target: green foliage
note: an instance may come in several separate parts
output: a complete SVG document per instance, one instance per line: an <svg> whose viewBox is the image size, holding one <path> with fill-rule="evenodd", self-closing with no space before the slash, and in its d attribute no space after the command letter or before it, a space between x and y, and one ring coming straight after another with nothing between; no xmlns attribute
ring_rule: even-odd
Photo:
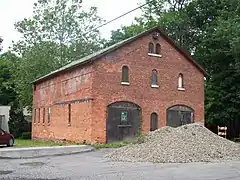
<svg viewBox="0 0 240 180"><path fill-rule="evenodd" d="M79 58L87 55L101 48L102 41L98 30L93 30L94 28L102 23L102 19L97 15L97 10L95 7L91 7L89 11L83 10L81 2L62 0L47 0L49 1L40 0L34 4L33 17L20 21L15 24L16 29L23 35L23 39L13 44L12 51L19 54L20 56L19 60L15 61L13 69L14 80L16 85L16 88L19 94L20 101L22 105L31 107L32 101L32 87L31 82L36 79Z"/></svg>
<svg viewBox="0 0 240 180"><path fill-rule="evenodd" d="M140 133L139 134L136 138L136 140L131 143L135 144L140 144L145 142L145 136Z"/></svg>
<svg viewBox="0 0 240 180"><path fill-rule="evenodd" d="M97 144L91 145L96 149L111 148L119 148L127 145L127 143L121 142L119 143L105 144Z"/></svg>
<svg viewBox="0 0 240 180"><path fill-rule="evenodd" d="M37 141L33 140L19 139L15 139L14 146L19 147L42 147L57 146L61 146L76 145L76 143L65 142L61 142L45 141Z"/></svg>
<svg viewBox="0 0 240 180"><path fill-rule="evenodd" d="M21 139L31 139L31 132L23 132L21 136Z"/></svg>
<svg viewBox="0 0 240 180"><path fill-rule="evenodd" d="M11 66L9 61L8 58L9 55L8 54L4 54L0 56L0 105L8 105L15 99L16 93L14 89L14 85L13 81L11 77L11 73L10 70Z"/></svg>
<svg viewBox="0 0 240 180"><path fill-rule="evenodd" d="M2 44L3 40L1 36L0 38L0 51L1 53L3 46L2 48Z"/></svg>
<svg viewBox="0 0 240 180"><path fill-rule="evenodd" d="M14 136L15 137L21 137L22 133L25 132L30 132L31 130L31 123L27 122L24 118L22 109L20 105L18 104L17 99L12 103L11 102L10 116L9 123L9 127L10 131Z"/></svg>
<svg viewBox="0 0 240 180"><path fill-rule="evenodd" d="M25 131L31 131L31 125L25 120L23 116L22 107L19 102L18 95L16 88L16 85L14 81L13 76L14 71L11 71L16 68L12 66L14 66L14 62L18 59L15 55L9 52L5 53L0 56L0 105L7 105L11 106L10 113L9 128L11 133L16 137L21 136L21 133Z"/></svg>

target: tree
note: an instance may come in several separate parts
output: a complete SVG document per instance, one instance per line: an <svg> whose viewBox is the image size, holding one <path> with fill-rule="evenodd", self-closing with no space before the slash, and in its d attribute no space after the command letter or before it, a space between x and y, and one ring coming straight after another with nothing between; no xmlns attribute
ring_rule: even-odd
<svg viewBox="0 0 240 180"><path fill-rule="evenodd" d="M22 105L31 107L32 99L32 93L31 82L37 78L44 75L73 61L89 54L101 48L101 40L99 31L93 29L102 23L102 19L97 14L97 10L95 7L91 7L89 11L84 11L81 2L76 0L39 0L34 5L33 17L20 21L15 24L16 29L23 35L23 39L20 41L15 43L12 49L14 52L18 53L20 57L15 63L14 74L15 80Z"/></svg>
<svg viewBox="0 0 240 180"><path fill-rule="evenodd" d="M3 41L2 37L0 37L0 53L2 50L2 43Z"/></svg>
<svg viewBox="0 0 240 180"><path fill-rule="evenodd" d="M20 136L22 132L26 131L30 131L29 123L24 119L23 115L22 108L19 103L19 100L15 86L11 70L12 64L17 58L14 54L8 52L3 54L0 57L0 105L6 105L11 106L10 113L9 128L11 133L13 133L16 137Z"/></svg>
<svg viewBox="0 0 240 180"><path fill-rule="evenodd" d="M0 56L0 105L7 105L15 98L16 94L15 94L13 82L11 78L10 69L10 63L8 61L7 56L8 55L4 54Z"/></svg>
<svg viewBox="0 0 240 180"><path fill-rule="evenodd" d="M124 39L155 26L161 27L161 29L165 30L167 34L174 39L176 43L192 51L192 49L189 44L194 40L191 38L195 32L191 31L191 27L190 20L186 12L186 8L190 1L188 0L146 0L147 5L142 8L143 14L141 17L135 19L136 21L130 26L123 26L122 28L112 32L111 40L107 43L111 44Z"/></svg>

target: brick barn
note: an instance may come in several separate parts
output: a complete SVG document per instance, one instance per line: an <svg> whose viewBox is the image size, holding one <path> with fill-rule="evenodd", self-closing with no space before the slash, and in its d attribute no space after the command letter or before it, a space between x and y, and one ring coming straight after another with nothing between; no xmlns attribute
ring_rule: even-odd
<svg viewBox="0 0 240 180"><path fill-rule="evenodd" d="M77 142L94 143L108 143L121 140L130 139L141 132L144 134L148 132L167 125L174 127L193 122L204 123L204 80L206 73L203 68L194 61L191 56L178 46L159 28L154 28L135 36L88 56L73 62L34 81L33 96L33 108L32 139L59 140L64 140Z"/></svg>

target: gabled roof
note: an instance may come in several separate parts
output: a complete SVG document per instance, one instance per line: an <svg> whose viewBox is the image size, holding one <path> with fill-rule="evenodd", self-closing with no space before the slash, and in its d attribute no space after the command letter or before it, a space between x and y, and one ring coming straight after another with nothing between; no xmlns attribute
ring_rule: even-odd
<svg viewBox="0 0 240 180"><path fill-rule="evenodd" d="M34 83L34 84L57 75L58 74L62 72L67 71L76 67L98 59L99 58L127 44L132 42L138 38L139 38L150 33L155 31L159 31L162 37L163 37L172 45L182 54L201 71L204 75L204 76L208 76L208 73L192 58L190 54L178 45L161 29L157 27L155 27L153 28L138 34L135 36L129 38L106 48L89 55L82 58L78 60L72 62L66 65L39 78L32 82Z"/></svg>

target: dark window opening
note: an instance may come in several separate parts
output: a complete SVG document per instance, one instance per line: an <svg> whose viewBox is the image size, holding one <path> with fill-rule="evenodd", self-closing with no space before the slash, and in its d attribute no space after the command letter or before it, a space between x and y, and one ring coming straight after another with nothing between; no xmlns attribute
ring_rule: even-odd
<svg viewBox="0 0 240 180"><path fill-rule="evenodd" d="M123 66L122 69L122 82L129 82L129 68L127 66Z"/></svg>
<svg viewBox="0 0 240 180"><path fill-rule="evenodd" d="M154 130L158 129L158 117L157 113L153 113L151 114L150 125L150 131L154 131Z"/></svg>
<svg viewBox="0 0 240 180"><path fill-rule="evenodd" d="M153 70L152 73L152 85L158 85L158 74L156 70Z"/></svg>
<svg viewBox="0 0 240 180"><path fill-rule="evenodd" d="M148 52L150 53L154 53L154 45L151 41L149 44L149 48Z"/></svg>
<svg viewBox="0 0 240 180"><path fill-rule="evenodd" d="M43 108L43 123L45 123L45 108Z"/></svg>
<svg viewBox="0 0 240 180"><path fill-rule="evenodd" d="M40 113L41 109L39 107L38 119L38 123L40 123L40 115L41 111Z"/></svg>
<svg viewBox="0 0 240 180"><path fill-rule="evenodd" d="M48 111L48 123L50 123L50 118L51 110L49 106Z"/></svg>
<svg viewBox="0 0 240 180"><path fill-rule="evenodd" d="M70 126L71 122L71 104L68 104L68 123Z"/></svg>
<svg viewBox="0 0 240 180"><path fill-rule="evenodd" d="M37 116L36 118L37 114L37 110L35 108L34 111L34 123L36 123L36 120Z"/></svg>
<svg viewBox="0 0 240 180"><path fill-rule="evenodd" d="M156 54L159 54L160 56L161 52L161 45L157 43L156 46Z"/></svg>

